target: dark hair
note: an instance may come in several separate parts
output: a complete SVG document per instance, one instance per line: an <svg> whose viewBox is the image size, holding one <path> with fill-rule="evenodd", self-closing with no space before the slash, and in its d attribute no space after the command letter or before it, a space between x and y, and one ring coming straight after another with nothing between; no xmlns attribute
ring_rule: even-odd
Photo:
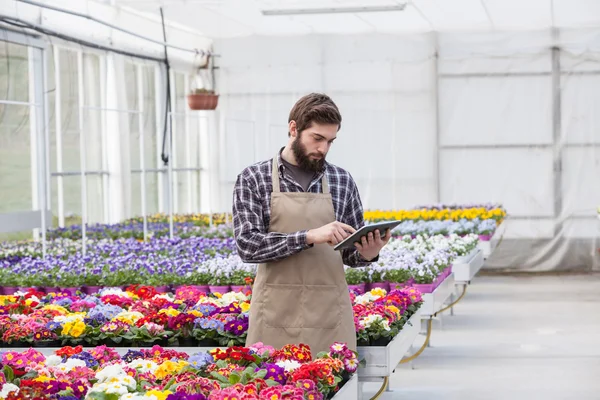
<svg viewBox="0 0 600 400"><path fill-rule="evenodd" d="M311 93L298 100L291 110L289 116L288 123L293 120L296 122L297 129L299 133L311 126L313 122L321 124L337 124L340 130L342 118L338 108L329 96L319 93Z"/></svg>

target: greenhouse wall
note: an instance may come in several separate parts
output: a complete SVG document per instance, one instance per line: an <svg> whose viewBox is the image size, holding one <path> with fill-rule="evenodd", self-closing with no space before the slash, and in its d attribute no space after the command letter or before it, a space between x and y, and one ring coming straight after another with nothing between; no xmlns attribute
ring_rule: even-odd
<svg viewBox="0 0 600 400"><path fill-rule="evenodd" d="M591 89L600 79L600 30L544 30L514 32L446 33L411 35L317 35L223 39L215 41L215 48L222 56L219 76L221 133L220 148L230 156L220 161L220 204L228 210L235 176L248 164L271 157L287 142L287 116L296 99L311 91L328 93L341 109L343 120L339 138L331 149L329 160L349 170L357 181L365 209L399 209L426 203L501 202L509 212L504 245L486 267L548 270L560 268L598 267L596 205L600 192L599 169L600 157L599 94Z"/></svg>

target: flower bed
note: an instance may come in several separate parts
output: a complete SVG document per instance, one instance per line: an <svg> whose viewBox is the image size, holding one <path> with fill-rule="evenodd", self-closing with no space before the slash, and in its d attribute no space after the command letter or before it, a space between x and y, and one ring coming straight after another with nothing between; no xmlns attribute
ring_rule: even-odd
<svg viewBox="0 0 600 400"><path fill-rule="evenodd" d="M20 288L34 287L42 292L54 292L65 288L71 293L81 290L88 294L97 292L101 285L108 287L124 287L130 284L145 284L154 286L161 292L173 290L182 285L198 285L206 292L226 293L231 290L248 290L248 284L256 275L256 265L244 263L235 253L235 243L231 240L195 238L183 239L154 238L145 243L133 239L121 240L104 240L91 242L84 257L79 250L79 242L65 239L50 243L47 259L41 259L38 245L27 244L4 246L0 262L0 286L5 294L12 294ZM414 238L405 236L400 239L393 239L382 251L378 262L367 268L346 269L347 282L361 293L368 289L361 284L381 284L385 290L408 284L431 284L442 278L453 258L465 254L476 245L478 236L471 234L463 237L457 235L424 237L419 235Z"/></svg>
<svg viewBox="0 0 600 400"><path fill-rule="evenodd" d="M22 296L0 296L0 347L58 347L62 345L81 345L85 347L104 345L123 347L149 347L155 344L184 347L227 347L245 344L248 325L248 313L251 306L251 293L232 292L207 296L196 287L182 287L174 294L156 292L154 288L142 286L130 286L126 292L118 288L104 289L96 295L72 294L65 293L45 295L31 290ZM375 344L388 341L400 331L405 323L421 305L421 295L414 287L388 292L377 288L364 295L349 294L354 305L357 340L365 344Z"/></svg>
<svg viewBox="0 0 600 400"><path fill-rule="evenodd" d="M366 211L364 214L366 221L376 222L387 220L422 220L426 221L439 220L449 220L458 221L463 219L468 220L472 220L476 219L483 220L492 219L499 225L506 216L506 211L502 208L488 209L484 207L470 208L456 208L452 209L448 208L439 209L434 207L427 209L397 210L383 211L379 210L371 211Z"/></svg>
<svg viewBox="0 0 600 400"><path fill-rule="evenodd" d="M210 271L211 260L228 256L234 252L235 244L233 239L222 240L194 237L185 239L179 238L156 238L144 243L134 239L120 240L105 240L90 242L85 257L79 250L80 243L69 240L60 240L57 245L51 241L46 259L41 259L41 246L29 244L5 245L0 254L0 286L17 287L49 287L51 292L58 287L67 288L77 288L83 286L120 286L138 283L150 284L155 286L191 284L206 285L210 284L214 271ZM242 277L241 284L245 284Z"/></svg>
<svg viewBox="0 0 600 400"><path fill-rule="evenodd" d="M424 236L410 237L405 237L401 239L392 239L382 251L378 261L367 267L359 268L352 268L346 267L346 278L353 290L359 293L372 287L380 287L387 290L409 286L414 286L422 293L431 293L451 272L451 266L454 259L467 254L477 247L478 237L472 234L464 237L453 235L446 237L440 235L428 237Z"/></svg>
<svg viewBox="0 0 600 400"><path fill-rule="evenodd" d="M417 220L405 220L392 230L392 236L408 236L415 237L418 235L442 235L446 236L453 235L465 236L470 234L474 234L478 235L480 240L489 240L497 228L496 221L490 219L484 220L475 219L471 220L462 219L458 221L448 220L435 220L431 221Z"/></svg>
<svg viewBox="0 0 600 400"><path fill-rule="evenodd" d="M307 345L288 345L278 350L259 344L248 347L237 347L190 355L157 346L139 351L130 351L121 357L113 348L101 346L85 350L81 347L64 347L47 357L32 348L22 353L7 351L1 352L0 397L9 400L29 398L70 400L87 399L125 400L130 399L178 400L273 399L331 399L356 371L358 366L357 355L348 349L345 344L334 343L329 350L313 357Z"/></svg>

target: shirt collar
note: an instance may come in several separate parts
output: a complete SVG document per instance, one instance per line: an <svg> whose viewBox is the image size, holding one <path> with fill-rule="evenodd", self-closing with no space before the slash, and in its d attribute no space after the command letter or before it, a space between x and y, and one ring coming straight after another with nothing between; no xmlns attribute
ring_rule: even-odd
<svg viewBox="0 0 600 400"><path fill-rule="evenodd" d="M285 166L282 160L282 158L281 154L285 147L282 147L279 151L277 157L278 167L278 171L281 179L285 177ZM321 180L326 170L328 165L327 161L325 161L324 167L322 171L317 174L313 179L313 180L309 186L309 187L312 186L313 182Z"/></svg>

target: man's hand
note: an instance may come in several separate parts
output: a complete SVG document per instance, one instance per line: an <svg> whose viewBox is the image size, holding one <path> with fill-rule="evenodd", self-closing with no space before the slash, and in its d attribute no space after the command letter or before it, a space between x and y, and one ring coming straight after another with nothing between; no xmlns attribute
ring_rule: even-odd
<svg viewBox="0 0 600 400"><path fill-rule="evenodd" d="M379 230L375 230L375 234L369 232L368 235L361 238L361 243L355 243L355 246L358 250L361 255L366 261L370 261L376 258L381 250L389 241L391 237L391 231L392 230L388 229L385 236L382 238Z"/></svg>
<svg viewBox="0 0 600 400"><path fill-rule="evenodd" d="M307 244L320 244L327 243L333 246L339 243L356 231L353 227L336 221L316 229L310 230L307 233Z"/></svg>

